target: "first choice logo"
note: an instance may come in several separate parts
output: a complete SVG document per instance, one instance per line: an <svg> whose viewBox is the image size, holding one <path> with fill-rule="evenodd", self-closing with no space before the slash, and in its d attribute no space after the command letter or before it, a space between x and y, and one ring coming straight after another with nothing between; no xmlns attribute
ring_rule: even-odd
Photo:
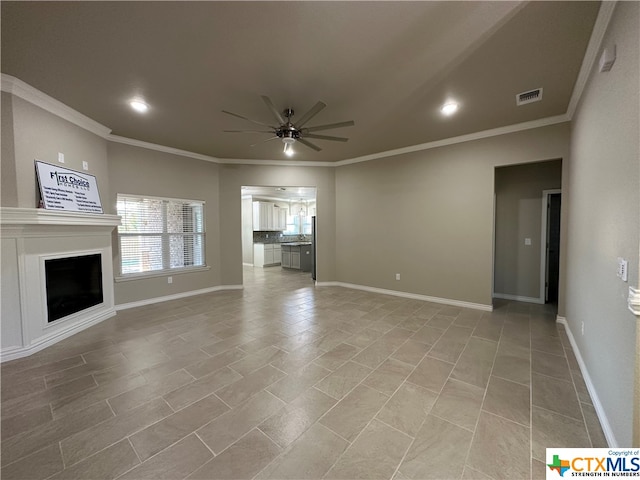
<svg viewBox="0 0 640 480"><path fill-rule="evenodd" d="M89 182L85 179L81 177L77 176L69 175L63 175L56 172L51 172L50 175L51 179L55 178L58 186L64 186L89 190L90 186Z"/></svg>

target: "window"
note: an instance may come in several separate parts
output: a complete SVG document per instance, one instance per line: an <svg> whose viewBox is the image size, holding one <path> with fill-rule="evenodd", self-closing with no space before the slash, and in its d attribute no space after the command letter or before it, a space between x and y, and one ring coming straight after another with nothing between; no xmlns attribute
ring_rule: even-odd
<svg viewBox="0 0 640 480"><path fill-rule="evenodd" d="M205 266L205 253L204 244L205 236L204 213L204 202L198 201L123 195L117 196L117 214L122 217L122 225L118 227L118 232L121 260L121 272L122 276L150 273L173 272L177 270Z"/></svg>

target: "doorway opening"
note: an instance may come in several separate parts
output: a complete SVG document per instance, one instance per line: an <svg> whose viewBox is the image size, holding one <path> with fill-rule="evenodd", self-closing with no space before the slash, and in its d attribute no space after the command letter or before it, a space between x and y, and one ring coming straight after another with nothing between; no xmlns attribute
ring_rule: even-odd
<svg viewBox="0 0 640 480"><path fill-rule="evenodd" d="M264 269L279 269L290 272L306 272L315 280L316 262L317 264L315 223L317 211L316 187L292 186L241 186L242 240L243 266Z"/></svg>
<svg viewBox="0 0 640 480"><path fill-rule="evenodd" d="M544 295L544 303L557 303L559 290L560 250L560 224L561 202L561 190L543 190L542 207L542 234L541 243L544 247L542 251L541 262L541 291Z"/></svg>

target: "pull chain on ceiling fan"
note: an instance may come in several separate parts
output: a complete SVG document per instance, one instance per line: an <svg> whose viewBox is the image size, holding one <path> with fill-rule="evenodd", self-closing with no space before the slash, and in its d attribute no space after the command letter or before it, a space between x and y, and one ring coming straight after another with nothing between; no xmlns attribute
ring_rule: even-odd
<svg viewBox="0 0 640 480"><path fill-rule="evenodd" d="M318 135L313 132L356 125L354 121L347 121L304 128L305 124L327 106L323 102L319 101L295 123L290 119L294 116L294 110L289 108L280 113L268 96L261 96L263 100L277 121L279 126L269 125L226 110L222 110L223 113L233 116L270 129L271 130L223 130L227 133L266 133L274 135L260 143L266 142L280 138L284 144L284 153L290 156L294 153L292 147L296 141L316 151L321 151L321 148L306 139L313 139L346 142L349 138L324 135Z"/></svg>

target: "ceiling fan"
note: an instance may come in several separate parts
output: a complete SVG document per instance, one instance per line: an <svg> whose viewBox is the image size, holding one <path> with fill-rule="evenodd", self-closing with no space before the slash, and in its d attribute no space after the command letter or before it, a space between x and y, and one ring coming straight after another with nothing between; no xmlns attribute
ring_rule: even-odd
<svg viewBox="0 0 640 480"><path fill-rule="evenodd" d="M222 110L223 113L269 128L271 130L224 130L224 132L231 133L268 133L274 135L262 143L276 139L281 139L284 144L284 153L290 156L294 153L292 147L296 141L316 151L320 151L322 149L307 139L313 139L346 142L349 138L314 134L314 132L331 129L351 126L355 125L355 121L348 121L309 127L304 128L307 122L327 106L324 102L319 101L298 120L294 123L291 119L294 115L294 110L289 108L286 109L281 113L277 110L270 98L266 96L261 97L278 122L278 126L269 125L226 110Z"/></svg>

